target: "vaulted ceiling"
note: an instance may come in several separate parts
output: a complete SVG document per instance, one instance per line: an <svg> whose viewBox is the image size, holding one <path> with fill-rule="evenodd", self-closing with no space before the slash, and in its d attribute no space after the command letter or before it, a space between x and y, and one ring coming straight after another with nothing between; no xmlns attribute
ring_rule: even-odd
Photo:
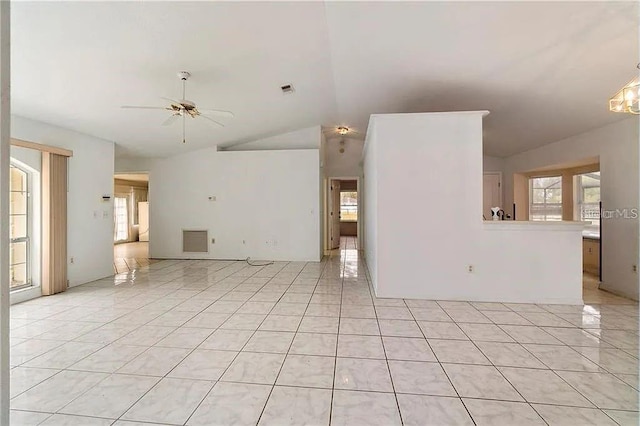
<svg viewBox="0 0 640 426"><path fill-rule="evenodd" d="M638 72L638 6L636 2L310 2L304 3L232 2L12 2L12 113L115 141L118 156L164 156L212 145L226 146L318 124L329 127L343 124L364 132L372 113L486 109L491 111L485 122L485 152L490 155L508 156L627 117L608 111L607 99ZM165 105L161 97L180 98L182 86L175 73L181 70L192 72L185 96L203 108L232 110L236 118L224 120L225 128L215 127L205 120L187 121L187 144L181 144L181 125L161 126L169 112L120 109L121 105ZM284 96L279 86L292 83L296 92Z"/></svg>

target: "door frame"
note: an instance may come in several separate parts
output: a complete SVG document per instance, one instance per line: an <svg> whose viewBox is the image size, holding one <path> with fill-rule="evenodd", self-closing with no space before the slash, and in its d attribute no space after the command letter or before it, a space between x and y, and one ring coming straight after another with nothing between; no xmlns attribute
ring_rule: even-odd
<svg viewBox="0 0 640 426"><path fill-rule="evenodd" d="M487 175L497 175L499 180L499 186L500 190L499 193L499 204L502 209L506 211L504 206L502 205L504 201L504 192L503 177L503 173L500 171L483 171L483 196L484 194L484 176ZM484 216L484 206L483 204L482 213ZM487 218L486 220L491 220L491 218Z"/></svg>
<svg viewBox="0 0 640 426"><path fill-rule="evenodd" d="M30 195L28 199L28 214L30 217L27 224L29 237L29 248L28 261L32 263L29 267L29 272L31 281L30 285L15 289L10 291L10 304L18 303L42 296L42 216L41 212L42 206L42 197L41 170L36 169L29 165L17 159L10 157L10 165L19 167L22 171L26 171Z"/></svg>
<svg viewBox="0 0 640 426"><path fill-rule="evenodd" d="M363 210L362 195L361 191L362 187L361 176L340 176L338 177L332 176L324 178L324 202L323 233L323 254L327 255L331 254L330 243L330 220L331 220L329 208L330 204L329 200L330 194L330 188L332 180L356 180L356 185L358 210L357 213L357 237L359 249L362 249L363 237Z"/></svg>

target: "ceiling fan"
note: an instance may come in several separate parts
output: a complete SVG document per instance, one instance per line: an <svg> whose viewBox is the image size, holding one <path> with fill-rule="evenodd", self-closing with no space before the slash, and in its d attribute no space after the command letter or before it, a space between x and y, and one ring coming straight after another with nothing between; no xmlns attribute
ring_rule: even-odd
<svg viewBox="0 0 640 426"><path fill-rule="evenodd" d="M169 106L133 106L127 105L120 107L127 109L169 110L172 114L161 124L167 126L173 123L182 116L182 132L183 138L182 142L186 143L185 131L186 123L186 117L188 116L192 118L201 117L218 126L223 127L225 125L204 114L202 112L219 117L233 118L234 114L230 111L211 109L204 109L198 108L194 102L186 99L185 93L186 91L186 83L191 74L186 71L177 72L177 76L181 79L183 87L182 95L182 99L178 100L162 97L160 98L170 102Z"/></svg>

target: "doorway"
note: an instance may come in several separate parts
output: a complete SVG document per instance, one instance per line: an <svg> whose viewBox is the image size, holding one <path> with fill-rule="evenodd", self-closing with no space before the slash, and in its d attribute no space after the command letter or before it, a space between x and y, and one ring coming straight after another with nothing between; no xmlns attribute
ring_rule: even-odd
<svg viewBox="0 0 640 426"><path fill-rule="evenodd" d="M592 282L597 279L598 283L602 281L601 265L602 255L602 248L600 242L601 216L600 170L581 174L574 175L573 180L573 208L574 220L590 223L583 229L583 272L588 275Z"/></svg>
<svg viewBox="0 0 640 426"><path fill-rule="evenodd" d="M360 200L360 195L358 190L359 184L359 178L355 177L328 178L327 185L327 205L325 221L325 250L329 252L340 248L341 240L344 241L344 237L350 237L354 240L357 240L360 233L361 220L360 222L361 212L359 208Z"/></svg>
<svg viewBox="0 0 640 426"><path fill-rule="evenodd" d="M483 175L483 220L492 220L492 214L491 207L499 207L504 210L504 206L502 204L502 172L485 172Z"/></svg>
<svg viewBox="0 0 640 426"><path fill-rule="evenodd" d="M148 173L129 173L125 174L115 174L114 179L114 273L126 273L150 264L149 253L149 218L148 199L149 177Z"/></svg>
<svg viewBox="0 0 640 426"><path fill-rule="evenodd" d="M513 174L513 194L518 220L536 220L575 221L588 222L582 231L583 303L607 303L617 297L599 289L602 279L604 249L613 246L606 244L606 233L604 244L601 244L602 235L601 230L602 221L601 217L602 205L600 161L598 157L591 157L567 163L548 165L538 169Z"/></svg>
<svg viewBox="0 0 640 426"><path fill-rule="evenodd" d="M357 180L342 180L340 188L340 237L358 237L358 203Z"/></svg>

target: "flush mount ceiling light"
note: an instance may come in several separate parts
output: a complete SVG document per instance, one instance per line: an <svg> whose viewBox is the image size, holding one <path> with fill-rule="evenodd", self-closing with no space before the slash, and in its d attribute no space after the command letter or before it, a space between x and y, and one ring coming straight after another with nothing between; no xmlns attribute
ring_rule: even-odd
<svg viewBox="0 0 640 426"><path fill-rule="evenodd" d="M337 131L340 135L344 135L348 133L349 132L349 128L344 126L339 126L338 128L337 126Z"/></svg>
<svg viewBox="0 0 640 426"><path fill-rule="evenodd" d="M640 80L638 76L628 83L609 100L609 107L610 111L636 114L640 114ZM640 64L638 64L638 68L640 69Z"/></svg>

